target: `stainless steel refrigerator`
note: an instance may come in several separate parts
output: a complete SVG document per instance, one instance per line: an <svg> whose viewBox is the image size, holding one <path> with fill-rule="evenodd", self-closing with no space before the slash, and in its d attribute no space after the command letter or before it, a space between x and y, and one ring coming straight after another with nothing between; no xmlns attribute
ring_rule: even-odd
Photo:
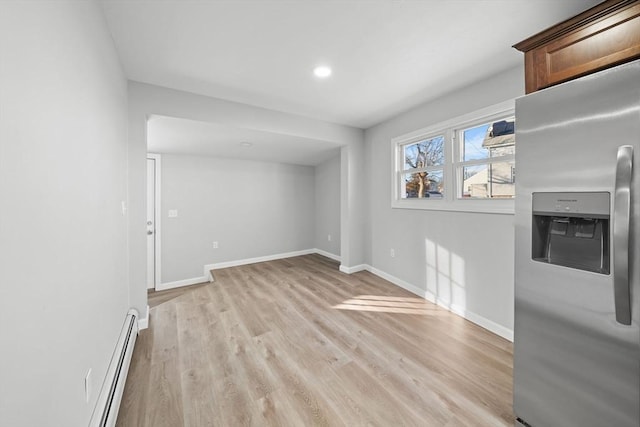
<svg viewBox="0 0 640 427"><path fill-rule="evenodd" d="M520 97L516 102L516 238L514 362L514 411L520 425L536 427L640 427L640 60Z"/></svg>

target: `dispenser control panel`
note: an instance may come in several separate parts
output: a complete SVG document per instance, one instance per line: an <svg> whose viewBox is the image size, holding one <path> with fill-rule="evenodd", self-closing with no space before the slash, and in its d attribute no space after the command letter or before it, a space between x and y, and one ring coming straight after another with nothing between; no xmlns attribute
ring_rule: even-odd
<svg viewBox="0 0 640 427"><path fill-rule="evenodd" d="M532 193L532 259L539 262L604 274L609 274L610 265L609 235L610 219L610 192L598 192L568 193Z"/></svg>
<svg viewBox="0 0 640 427"><path fill-rule="evenodd" d="M610 193L606 192L593 192L577 193L533 193L533 209L534 213L546 213L556 215L561 214L574 216L576 215L580 216L589 215L594 218L601 217L608 217L610 210Z"/></svg>

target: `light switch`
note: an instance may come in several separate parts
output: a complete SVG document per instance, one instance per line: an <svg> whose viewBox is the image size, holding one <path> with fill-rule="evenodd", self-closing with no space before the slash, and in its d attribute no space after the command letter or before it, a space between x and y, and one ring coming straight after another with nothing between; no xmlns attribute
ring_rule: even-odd
<svg viewBox="0 0 640 427"><path fill-rule="evenodd" d="M178 216L178 211L176 210L169 210L168 213L168 217L171 218L177 218Z"/></svg>

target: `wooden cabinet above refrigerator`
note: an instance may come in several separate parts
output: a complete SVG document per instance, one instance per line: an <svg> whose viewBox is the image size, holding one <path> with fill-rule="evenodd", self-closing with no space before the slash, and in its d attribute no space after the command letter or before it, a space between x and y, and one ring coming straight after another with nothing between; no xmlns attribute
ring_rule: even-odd
<svg viewBox="0 0 640 427"><path fill-rule="evenodd" d="M525 53L525 91L529 93L569 80L626 62L640 57L640 0L607 0L576 16L560 23L512 46Z"/></svg>

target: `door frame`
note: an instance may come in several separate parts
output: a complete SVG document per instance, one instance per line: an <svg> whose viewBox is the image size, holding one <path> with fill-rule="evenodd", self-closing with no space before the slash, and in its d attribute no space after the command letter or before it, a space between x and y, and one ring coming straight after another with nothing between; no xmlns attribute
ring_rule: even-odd
<svg viewBox="0 0 640 427"><path fill-rule="evenodd" d="M154 160L154 176L155 180L154 187L155 192L154 197L154 208L155 226L154 233L155 237L154 242L154 265L155 269L154 286L155 290L162 283L161 278L161 197L161 154L147 153L146 158Z"/></svg>

